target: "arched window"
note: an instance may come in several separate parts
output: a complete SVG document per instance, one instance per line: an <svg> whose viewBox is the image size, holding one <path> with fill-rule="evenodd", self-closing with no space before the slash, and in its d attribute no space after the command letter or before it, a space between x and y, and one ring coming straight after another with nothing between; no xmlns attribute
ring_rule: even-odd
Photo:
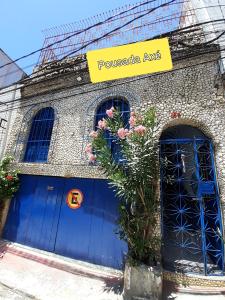
<svg viewBox="0 0 225 300"><path fill-rule="evenodd" d="M124 127L127 128L129 127L129 123L130 111L129 103L125 100L120 98L112 98L108 100L107 100L101 104L98 108L96 113L95 124L95 129L96 131L98 125L98 121L103 119L107 117L106 112L106 110L111 109L109 108L114 107L116 110L121 112L121 115L123 119ZM119 146L115 141L115 137L112 137L108 131L105 132L105 137L108 141L108 145L111 149L114 159L120 159L121 157L120 153Z"/></svg>
<svg viewBox="0 0 225 300"><path fill-rule="evenodd" d="M46 162L47 160L48 154L54 122L54 109L50 107L46 107L38 111L34 118L33 118L31 127L28 139L24 158L24 162Z"/></svg>

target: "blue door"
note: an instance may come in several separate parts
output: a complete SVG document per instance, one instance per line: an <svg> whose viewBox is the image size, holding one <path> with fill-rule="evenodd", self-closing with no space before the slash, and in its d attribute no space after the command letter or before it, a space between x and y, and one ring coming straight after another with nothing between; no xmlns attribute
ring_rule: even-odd
<svg viewBox="0 0 225 300"><path fill-rule="evenodd" d="M200 132L187 126L180 126L181 128L169 129L162 137L160 142L161 182L163 245L162 253L165 268L175 271L201 273L205 275L219 275L223 274L224 268L224 248L222 238L222 224L219 197L214 165L213 148L211 141ZM194 138L190 138L194 131ZM178 137L184 136L183 140ZM185 132L187 136L185 139Z"/></svg>
<svg viewBox="0 0 225 300"><path fill-rule="evenodd" d="M25 176L21 176L21 185L19 191L12 201L4 231L4 238L20 243L48 251L54 251L54 245L60 209L62 195L61 192L63 188L63 181L59 178L36 176Z"/></svg>
<svg viewBox="0 0 225 300"><path fill-rule="evenodd" d="M53 177L22 175L20 189L12 201L3 236L6 239L26 245L52 252L69 257L119 269L123 267L123 258L126 251L126 244L119 239L115 232L118 213L118 200L113 193L108 187L107 181L103 180L85 179L76 178L69 179ZM83 192L84 199L80 208L76 209L71 209L66 202L67 194L72 189L78 189Z"/></svg>

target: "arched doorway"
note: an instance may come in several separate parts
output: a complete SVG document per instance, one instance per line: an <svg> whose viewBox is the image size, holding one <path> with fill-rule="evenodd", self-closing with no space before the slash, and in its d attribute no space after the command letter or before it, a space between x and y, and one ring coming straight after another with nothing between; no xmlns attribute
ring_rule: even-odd
<svg viewBox="0 0 225 300"><path fill-rule="evenodd" d="M219 197L215 171L213 148L212 142L199 129L185 125L178 125L166 129L162 134L160 140L160 160L161 186L162 220L162 231L163 235L162 256L164 268L168 270L209 275L222 275L224 270L224 247L222 239L222 224Z"/></svg>

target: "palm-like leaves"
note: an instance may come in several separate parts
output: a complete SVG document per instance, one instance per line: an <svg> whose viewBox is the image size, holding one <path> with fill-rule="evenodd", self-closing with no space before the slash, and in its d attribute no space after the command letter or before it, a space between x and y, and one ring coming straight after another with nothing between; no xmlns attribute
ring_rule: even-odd
<svg viewBox="0 0 225 300"><path fill-rule="evenodd" d="M114 112L114 118L107 118L107 130L115 137L114 142L119 144L120 154L121 160L115 160L108 145L104 137L104 129L98 130L98 136L92 140L92 147L98 163L106 175L120 200L119 234L128 244L128 257L132 260L147 263L155 259L158 252L159 240L157 236L158 220L157 214L158 204L158 198L156 193L158 170L158 153L157 140L155 136L156 128L155 114L154 110L150 109L142 115L136 115L136 126L141 125L147 130L142 134L137 133L134 128L129 131L129 135L123 139L120 139L117 134L118 129L124 126L120 112Z"/></svg>

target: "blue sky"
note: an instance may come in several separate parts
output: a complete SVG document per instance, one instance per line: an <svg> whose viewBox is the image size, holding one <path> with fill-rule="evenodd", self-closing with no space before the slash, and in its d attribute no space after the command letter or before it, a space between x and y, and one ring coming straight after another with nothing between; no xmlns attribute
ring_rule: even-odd
<svg viewBox="0 0 225 300"><path fill-rule="evenodd" d="M135 3L138 1L118 0L0 0L0 46L13 60L36 49L41 48L44 39L41 31L46 28L77 21L129 3ZM37 55L18 63L22 67L37 62L38 57Z"/></svg>

